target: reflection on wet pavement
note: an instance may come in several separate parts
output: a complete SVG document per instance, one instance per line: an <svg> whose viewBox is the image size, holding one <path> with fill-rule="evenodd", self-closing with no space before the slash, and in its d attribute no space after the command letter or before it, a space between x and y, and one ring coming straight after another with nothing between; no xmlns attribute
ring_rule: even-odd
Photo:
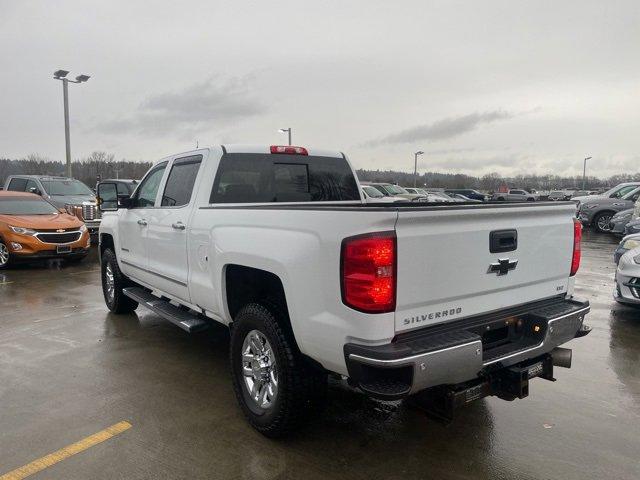
<svg viewBox="0 0 640 480"><path fill-rule="evenodd" d="M128 420L135 426L112 442L93 448L38 474L43 478L314 478L450 478L533 479L640 478L640 311L617 305L612 298L614 267L611 258L617 239L585 232L582 268L577 278L577 294L591 300L592 312L587 319L594 332L567 345L575 350L572 370L556 369L557 383L533 380L529 398L509 403L491 397L467 407L448 427L437 423L403 402L376 402L332 380L327 410L294 438L276 442L265 439L248 427L236 405L230 382L227 362L228 334L222 327L192 337L141 308L133 315L118 316L108 313L103 303L95 251L86 262L73 266L58 262L27 265L0 273L0 474L119 421Z"/></svg>

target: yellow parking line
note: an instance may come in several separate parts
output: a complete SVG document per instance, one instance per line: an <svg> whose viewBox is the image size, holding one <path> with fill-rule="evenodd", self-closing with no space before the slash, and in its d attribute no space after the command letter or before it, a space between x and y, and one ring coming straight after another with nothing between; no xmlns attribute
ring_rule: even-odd
<svg viewBox="0 0 640 480"><path fill-rule="evenodd" d="M133 426L127 421L122 421L103 430L50 454L33 461L30 463L5 474L0 476L0 480L20 480L41 471L89 448L105 441L127 430Z"/></svg>
<svg viewBox="0 0 640 480"><path fill-rule="evenodd" d="M13 283L13 281L6 281L4 282L0 282L0 286L3 285L5 285Z"/></svg>

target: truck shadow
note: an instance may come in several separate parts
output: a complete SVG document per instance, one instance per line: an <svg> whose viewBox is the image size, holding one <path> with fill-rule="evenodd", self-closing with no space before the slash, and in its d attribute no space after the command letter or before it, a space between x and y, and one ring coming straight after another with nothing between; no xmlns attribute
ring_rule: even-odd
<svg viewBox="0 0 640 480"><path fill-rule="evenodd" d="M148 442L155 438L172 438L171 443L153 445L171 457L182 449L199 449L214 458L223 454L214 448L224 439L226 456L241 455L241 461L227 463L226 476L244 478L308 478L310 464L316 473L323 472L323 478L352 478L356 471L358 478L389 478L401 475L407 478L423 478L432 474L439 478L447 478L454 472L472 472L475 478L489 477L492 448L493 416L484 399L463 409L453 423L444 425L430 419L422 412L403 402L383 402L372 399L350 388L342 380L330 379L327 406L289 439L276 441L268 439L253 430L245 420L238 406L232 389L228 360L229 336L226 327L217 326L206 332L191 336L150 313L140 309L140 315L106 315L104 326L105 343L100 364L115 383L133 389L127 400L127 408L142 415L143 420L133 417L132 421L144 423ZM244 445L240 452L231 445ZM198 411L197 420L190 415ZM192 428L185 430L183 426L192 424ZM173 419L168 426L165 418Z"/></svg>

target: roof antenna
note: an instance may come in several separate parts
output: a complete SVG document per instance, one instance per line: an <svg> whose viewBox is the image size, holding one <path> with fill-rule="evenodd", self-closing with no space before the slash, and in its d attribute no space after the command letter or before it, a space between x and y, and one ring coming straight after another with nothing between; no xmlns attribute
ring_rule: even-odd
<svg viewBox="0 0 640 480"><path fill-rule="evenodd" d="M199 142L197 139L196 144L196 149L200 148L199 147Z"/></svg>

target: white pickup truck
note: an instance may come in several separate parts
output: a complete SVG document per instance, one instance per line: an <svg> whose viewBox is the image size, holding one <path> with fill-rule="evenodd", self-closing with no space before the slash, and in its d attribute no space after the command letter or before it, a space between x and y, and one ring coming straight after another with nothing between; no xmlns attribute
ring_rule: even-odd
<svg viewBox="0 0 640 480"><path fill-rule="evenodd" d="M571 351L557 346L590 331L583 321L590 304L573 296L574 277L580 262L581 225L575 219L575 205L561 202L537 203L365 203L355 174L344 153L287 146L255 147L228 145L201 149L164 158L151 168L130 198L118 198L116 184L101 182L98 194L103 217L99 232L104 298L109 309L116 313L132 312L140 303L188 332L198 331L217 321L231 328L230 357L233 383L239 404L252 426L267 436L280 436L289 432L323 400L328 374L337 374L367 395L386 400L420 396L431 413L450 419L456 407L491 394L510 400L526 396L531 377L553 378L553 366L570 366Z"/></svg>

